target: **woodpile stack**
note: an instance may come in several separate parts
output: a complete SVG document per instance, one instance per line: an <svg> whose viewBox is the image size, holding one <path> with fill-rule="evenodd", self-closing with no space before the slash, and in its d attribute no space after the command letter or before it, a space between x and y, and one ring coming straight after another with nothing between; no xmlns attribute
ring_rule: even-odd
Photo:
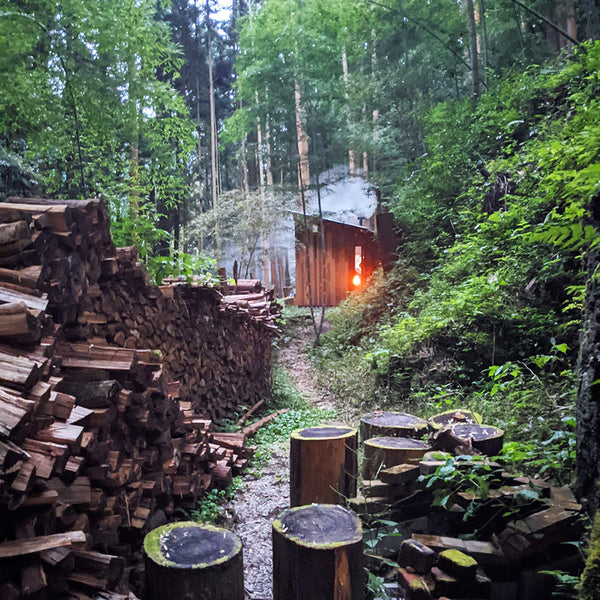
<svg viewBox="0 0 600 600"><path fill-rule="evenodd" d="M219 419L230 416L238 406L253 406L267 393L270 382L271 340L279 331L275 322L280 310L269 292L230 296L223 296L215 289L191 285L170 277L161 288L147 285L145 274L132 248L117 249L116 256L102 261L103 277L89 295L89 306L80 316L76 336L94 339L104 334L111 344L132 348L154 348L162 351L167 377L180 383L180 399L192 403L194 410L208 418Z"/></svg>
<svg viewBox="0 0 600 600"><path fill-rule="evenodd" d="M224 415L268 383L268 351L263 358L260 343L267 345L273 332L253 316L222 306L215 291L185 286L169 286L167 294L149 284L133 248L115 249L111 242L105 209L96 201L54 203L46 200L21 200L0 205L0 598L15 599L25 596L124 599L131 549L149 529L164 523L177 508L194 509L201 494L211 485L225 485L246 465L249 454L244 435L212 433L211 415ZM256 378L249 393L244 387L245 376Z"/></svg>

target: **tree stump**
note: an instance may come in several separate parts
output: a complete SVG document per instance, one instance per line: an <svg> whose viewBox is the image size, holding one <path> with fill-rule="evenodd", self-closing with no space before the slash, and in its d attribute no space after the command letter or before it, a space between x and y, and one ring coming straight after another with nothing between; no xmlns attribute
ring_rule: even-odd
<svg viewBox="0 0 600 600"><path fill-rule="evenodd" d="M409 414L398 412L377 411L363 415L360 426L361 439L364 441L372 438L389 436L394 437L419 438L428 432L428 422L424 419Z"/></svg>
<svg viewBox="0 0 600 600"><path fill-rule="evenodd" d="M315 504L283 510L273 524L273 600L364 600L365 584L363 562L362 529L360 521L354 513L338 505Z"/></svg>
<svg viewBox="0 0 600 600"><path fill-rule="evenodd" d="M504 432L498 428L487 425L469 424L464 423L447 426L451 433L457 438L463 441L468 445L484 454L491 456L499 454L502 449Z"/></svg>
<svg viewBox="0 0 600 600"><path fill-rule="evenodd" d="M369 439L364 442L363 478L368 480L376 479L380 470L383 469L406 463L411 459L420 459L431 449L429 445L422 441L409 438L395 437L386 436Z"/></svg>
<svg viewBox="0 0 600 600"><path fill-rule="evenodd" d="M354 497L356 493L357 469L357 429L340 426L321 426L296 430L291 434L290 459L290 505L294 507L313 503L340 504L344 498Z"/></svg>
<svg viewBox="0 0 600 600"><path fill-rule="evenodd" d="M433 429L439 429L449 425L464 423L469 424L481 424L482 420L481 416L477 413L467 410L457 409L453 409L436 415L429 419L429 423Z"/></svg>
<svg viewBox="0 0 600 600"><path fill-rule="evenodd" d="M230 531L205 524L190 521L167 524L152 531L145 537L144 548L146 555L145 582L144 600L164 600L168 598L176 598L180 600L244 600L242 545L238 537Z"/></svg>

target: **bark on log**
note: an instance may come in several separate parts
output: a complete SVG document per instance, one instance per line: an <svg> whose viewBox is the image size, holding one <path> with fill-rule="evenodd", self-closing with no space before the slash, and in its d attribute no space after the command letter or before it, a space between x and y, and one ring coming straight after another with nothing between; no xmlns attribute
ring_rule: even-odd
<svg viewBox="0 0 600 600"><path fill-rule="evenodd" d="M363 563L362 530L360 521L354 513L338 505L314 504L284 510L275 521L272 528L273 544L273 600L363 600L365 596L365 581Z"/></svg>
<svg viewBox="0 0 600 600"><path fill-rule="evenodd" d="M426 420L406 413L382 411L378 411L363 415L360 426L361 438L364 441L372 438L389 436L393 437L420 438L428 432L428 424Z"/></svg>
<svg viewBox="0 0 600 600"><path fill-rule="evenodd" d="M368 480L377 479L380 470L402 464L406 463L412 459L419 459L423 457L425 453L431 449L427 443L410 438L399 438L386 436L365 440L364 447L363 478Z"/></svg>
<svg viewBox="0 0 600 600"><path fill-rule="evenodd" d="M187 600L244 600L242 545L238 537L230 531L205 524L194 522L180 522L159 527L148 534L143 542L146 555L146 572L144 600L165 600L165 598L179 598Z"/></svg>
<svg viewBox="0 0 600 600"><path fill-rule="evenodd" d="M296 430L291 434L290 457L290 503L292 507L314 503L335 504L343 503L345 498L350 498L356 496L357 474L357 455L358 435L356 429L337 426L322 426Z"/></svg>

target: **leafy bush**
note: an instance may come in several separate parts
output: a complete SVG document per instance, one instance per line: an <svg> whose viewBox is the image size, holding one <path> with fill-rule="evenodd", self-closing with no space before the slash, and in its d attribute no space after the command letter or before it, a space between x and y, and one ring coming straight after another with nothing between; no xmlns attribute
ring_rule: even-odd
<svg viewBox="0 0 600 600"><path fill-rule="evenodd" d="M240 477L235 477L230 485L225 489L220 489L214 488L207 491L198 503L198 509L191 511L191 518L196 521L203 523L219 523L223 521L225 517L224 506L227 502L231 501L242 486L242 482Z"/></svg>

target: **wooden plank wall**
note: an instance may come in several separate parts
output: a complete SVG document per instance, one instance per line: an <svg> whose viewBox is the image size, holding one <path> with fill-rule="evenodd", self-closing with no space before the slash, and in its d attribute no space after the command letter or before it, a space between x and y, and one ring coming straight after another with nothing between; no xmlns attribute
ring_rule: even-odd
<svg viewBox="0 0 600 600"><path fill-rule="evenodd" d="M365 228L324 220L326 248L325 255L326 276L324 281L323 274L323 258L318 218L309 218L307 232L301 219L296 219L296 294L294 304L301 306L309 305L307 254L310 264L310 282L313 305L335 306L345 299L350 291L355 289L352 280L355 274L355 247L360 246L363 252L362 271L361 277L363 284L380 263L380 250L373 233Z"/></svg>

